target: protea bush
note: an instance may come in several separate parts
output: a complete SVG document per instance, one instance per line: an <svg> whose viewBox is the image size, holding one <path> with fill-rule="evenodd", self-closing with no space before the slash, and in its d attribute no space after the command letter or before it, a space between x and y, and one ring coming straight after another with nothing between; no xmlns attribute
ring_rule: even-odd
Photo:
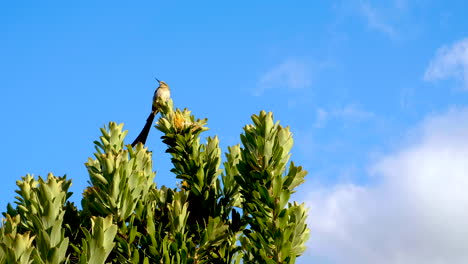
<svg viewBox="0 0 468 264"><path fill-rule="evenodd" d="M306 172L289 160L293 141L290 129L274 122L272 113L261 112L252 116L253 124L246 125L240 137L240 144L228 148L223 162L218 137L207 137L202 144L199 137L206 129L207 119L197 119L187 110L174 109L171 99L163 107L156 128L163 133L162 140L166 145L173 165L172 174L163 177L176 177L180 182L176 188L158 187L155 180L156 173L152 169L152 154L141 142L134 147L124 142L127 131L123 130L123 124L110 123L101 129L102 135L95 143L96 153L85 164L89 173L89 186L84 190L80 207L68 201L72 194L69 190L71 183L70 179L49 174L46 179L27 175L17 182L15 205L8 204L0 230L0 263L293 263L304 251L309 232L306 222L307 213L304 205L289 200L296 187L303 182Z"/></svg>

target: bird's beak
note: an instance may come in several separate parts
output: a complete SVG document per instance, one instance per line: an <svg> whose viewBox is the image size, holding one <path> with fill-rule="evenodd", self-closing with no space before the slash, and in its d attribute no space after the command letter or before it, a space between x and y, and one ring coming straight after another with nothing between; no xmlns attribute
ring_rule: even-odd
<svg viewBox="0 0 468 264"><path fill-rule="evenodd" d="M155 80L158 81L158 83L162 82L158 79L156 77Z"/></svg>

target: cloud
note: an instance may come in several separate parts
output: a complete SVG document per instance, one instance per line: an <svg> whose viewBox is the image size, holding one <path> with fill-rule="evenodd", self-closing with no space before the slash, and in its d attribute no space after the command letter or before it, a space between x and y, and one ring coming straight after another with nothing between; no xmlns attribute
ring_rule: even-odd
<svg viewBox="0 0 468 264"><path fill-rule="evenodd" d="M468 255L468 108L450 110L445 113L428 117L411 133L408 139L411 143L381 158L370 166L369 173L375 183L363 185L351 183L317 188L309 194L307 201L310 208L309 217L311 233L308 250L303 260L321 260L321 263L349 263L412 264L420 263L437 264L448 263L455 264L467 263Z"/></svg>
<svg viewBox="0 0 468 264"><path fill-rule="evenodd" d="M452 79L454 79L462 82L464 90L468 90L468 37L462 40L455 43L451 46L445 46L438 49L435 56L430 63L424 75L424 80L429 81Z"/></svg>
<svg viewBox="0 0 468 264"><path fill-rule="evenodd" d="M270 70L262 75L258 81L257 88L254 92L255 95L261 95L266 91L272 89L280 89L297 90L306 88L310 86L312 82L311 74L311 70L310 66L303 62L295 59L289 59L274 67Z"/></svg>
<svg viewBox="0 0 468 264"><path fill-rule="evenodd" d="M326 110L322 108L317 109L315 127L322 127L331 119L339 118L340 119L344 119L347 121L355 122L359 122L367 120L376 116L374 113L360 109L357 105L353 104L349 104L341 108L335 108L330 110Z"/></svg>
<svg viewBox="0 0 468 264"><path fill-rule="evenodd" d="M373 7L368 3L361 2L360 7L360 11L362 15L366 18L369 27L383 33L389 37L391 38L395 38L397 34L396 35L396 31L393 26L385 22L383 18L376 8Z"/></svg>

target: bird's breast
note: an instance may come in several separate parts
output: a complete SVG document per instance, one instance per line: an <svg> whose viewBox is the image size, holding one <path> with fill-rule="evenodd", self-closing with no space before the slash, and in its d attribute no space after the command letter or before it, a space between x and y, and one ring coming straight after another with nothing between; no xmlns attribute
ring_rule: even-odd
<svg viewBox="0 0 468 264"><path fill-rule="evenodd" d="M166 89L157 89L156 94L155 92L155 96L154 100L155 99L159 98L164 100L165 101L169 100L170 96L170 90Z"/></svg>

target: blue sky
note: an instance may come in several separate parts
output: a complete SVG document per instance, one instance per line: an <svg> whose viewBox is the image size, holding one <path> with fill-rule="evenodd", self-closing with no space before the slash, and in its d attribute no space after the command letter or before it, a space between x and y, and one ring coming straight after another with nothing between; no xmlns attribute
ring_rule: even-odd
<svg viewBox="0 0 468 264"><path fill-rule="evenodd" d="M42 1L17 1L0 4L0 103L2 151L0 157L2 168L0 192L0 209L14 201L15 181L27 173L46 176L49 171L59 175L67 174L73 181L74 201L78 201L88 178L83 164L93 153L93 142L99 135L99 128L110 121L126 123L129 144L142 128L150 107L156 77L170 84L175 106L192 110L197 117L209 119L210 135L219 135L223 149L238 142L242 127L250 121L250 115L263 110L272 111L281 124L290 126L296 138L292 159L310 172L305 183L294 197L310 207L311 238L306 252L298 263L466 263L468 256L468 212L468 157L468 25L466 1L395 0L391 1L338 1L188 1L173 3L151 1L129 2L107 1L54 2ZM157 184L176 186L170 171L169 158L159 140L160 134L153 128L147 143L154 154Z"/></svg>

